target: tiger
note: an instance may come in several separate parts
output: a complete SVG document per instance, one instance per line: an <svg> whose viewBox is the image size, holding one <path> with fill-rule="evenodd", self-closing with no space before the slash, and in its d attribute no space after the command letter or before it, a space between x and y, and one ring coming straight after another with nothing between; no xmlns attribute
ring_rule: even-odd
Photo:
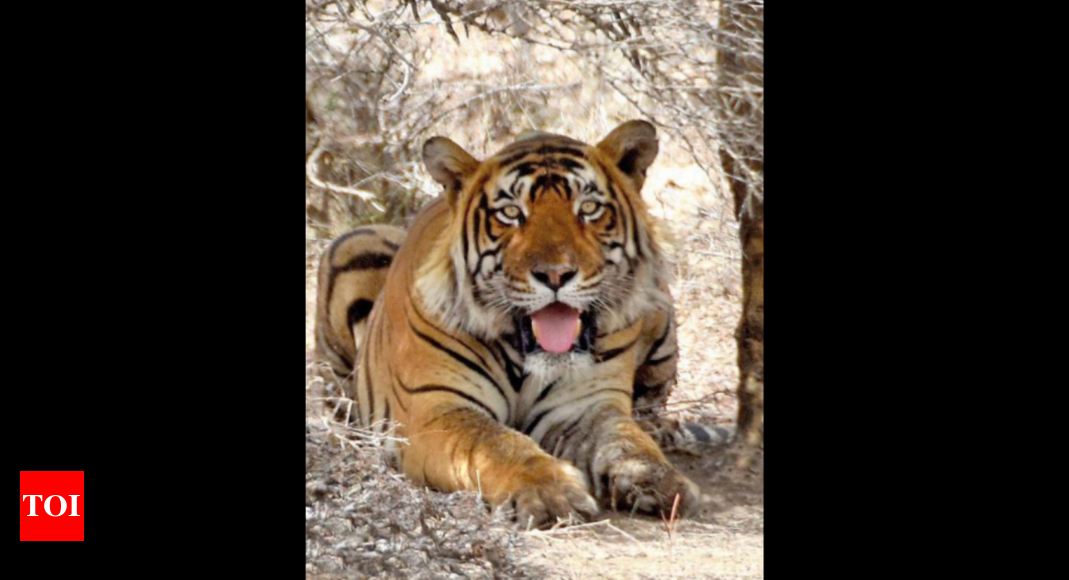
<svg viewBox="0 0 1069 580"><path fill-rule="evenodd" d="M444 491L477 490L491 505L508 507L519 522L541 527L569 518L590 520L604 507L652 513L689 513L703 501L701 489L671 463L641 423L641 410L662 406L676 378L676 330L664 236L640 196L647 172L659 150L656 128L645 120L623 122L594 146L555 133L529 132L481 162L447 137L432 137L421 148L424 166L444 192L424 206L407 232L392 226L362 226L336 240L323 255L317 277L316 350L340 380L348 405L337 405L338 418L382 432L393 424L395 437L385 438L388 451L410 481Z"/></svg>

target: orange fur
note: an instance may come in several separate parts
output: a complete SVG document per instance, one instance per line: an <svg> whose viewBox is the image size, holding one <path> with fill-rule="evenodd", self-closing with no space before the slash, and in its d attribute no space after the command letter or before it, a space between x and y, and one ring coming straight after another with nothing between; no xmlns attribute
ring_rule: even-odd
<svg viewBox="0 0 1069 580"><path fill-rule="evenodd" d="M345 279L357 289L324 289L335 263L323 266L319 296L375 296L355 371L345 390L356 403L353 417L368 426L386 419L398 423L397 433L409 441L395 449L402 471L414 480L442 490L479 489L491 504L513 502L520 520L543 524L571 514L590 518L598 509L594 496L613 507L621 505L651 511L670 509L678 493L684 510L698 502L698 487L672 467L652 438L632 420L633 405L663 405L675 376L675 331L665 263L657 231L639 194L647 168L658 151L653 126L636 120L622 125L595 147L560 136L540 134L514 143L481 162L444 137L429 140L423 154L429 171L445 188L445 194L425 207L411 227L382 284L370 275ZM585 326L568 354L540 352L524 332L524 318L556 301L582 313ZM330 305L317 320L317 338L331 345L347 340L339 305ZM350 252L360 266L360 250ZM362 338L350 328L351 341ZM353 237L346 243L370 243Z"/></svg>

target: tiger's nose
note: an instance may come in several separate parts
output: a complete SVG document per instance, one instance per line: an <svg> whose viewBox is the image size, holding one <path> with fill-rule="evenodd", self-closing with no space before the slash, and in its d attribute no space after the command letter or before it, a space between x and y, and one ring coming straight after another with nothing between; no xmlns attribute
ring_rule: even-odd
<svg viewBox="0 0 1069 580"><path fill-rule="evenodd" d="M569 265L539 265L531 269L532 276L541 283L555 292L572 279L576 275L577 271Z"/></svg>

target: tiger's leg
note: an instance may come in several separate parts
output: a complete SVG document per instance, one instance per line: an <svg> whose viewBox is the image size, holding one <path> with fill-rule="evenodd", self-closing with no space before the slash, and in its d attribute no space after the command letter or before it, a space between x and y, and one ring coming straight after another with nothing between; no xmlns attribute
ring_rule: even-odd
<svg viewBox="0 0 1069 580"><path fill-rule="evenodd" d="M557 456L574 462L577 467L589 475L597 497L607 502L614 508L625 507L653 513L662 512L666 514L671 512L676 495L680 496L679 514L685 514L699 504L701 496L700 489L670 463L652 437L631 418L631 404L622 388L607 398L586 408L574 422L549 430L545 441L552 444Z"/></svg>
<svg viewBox="0 0 1069 580"><path fill-rule="evenodd" d="M425 415L412 417L413 423L422 425L418 432L408 429L409 445L402 448L401 462L406 475L414 480L444 491L477 490L494 506L511 503L521 525L546 525L573 514L588 519L598 513L598 504L590 495L583 474L571 464L549 455L527 436L505 426L478 410L444 403L438 405Z"/></svg>
<svg viewBox="0 0 1069 580"><path fill-rule="evenodd" d="M653 419L663 416L666 402L676 382L677 348L674 309L669 311L660 322L663 326L641 364L639 364L635 376L633 396L633 409L636 419Z"/></svg>
<svg viewBox="0 0 1069 580"><path fill-rule="evenodd" d="M733 436L733 429L713 425L679 421L667 415L666 403L675 385L678 354L676 339L676 326L673 312L669 311L664 323L664 328L636 372L633 399L633 415L641 428L651 435L663 452L679 452L695 455L702 455L727 444Z"/></svg>

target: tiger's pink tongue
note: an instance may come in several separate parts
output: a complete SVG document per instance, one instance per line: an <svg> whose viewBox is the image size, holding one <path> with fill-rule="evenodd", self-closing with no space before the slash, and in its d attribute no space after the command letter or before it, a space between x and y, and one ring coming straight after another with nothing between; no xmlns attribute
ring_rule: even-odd
<svg viewBox="0 0 1069 580"><path fill-rule="evenodd" d="M545 351L553 353L563 353L569 351L579 331L580 320L579 311L559 302L555 302L549 306L531 314L532 326L537 342Z"/></svg>

